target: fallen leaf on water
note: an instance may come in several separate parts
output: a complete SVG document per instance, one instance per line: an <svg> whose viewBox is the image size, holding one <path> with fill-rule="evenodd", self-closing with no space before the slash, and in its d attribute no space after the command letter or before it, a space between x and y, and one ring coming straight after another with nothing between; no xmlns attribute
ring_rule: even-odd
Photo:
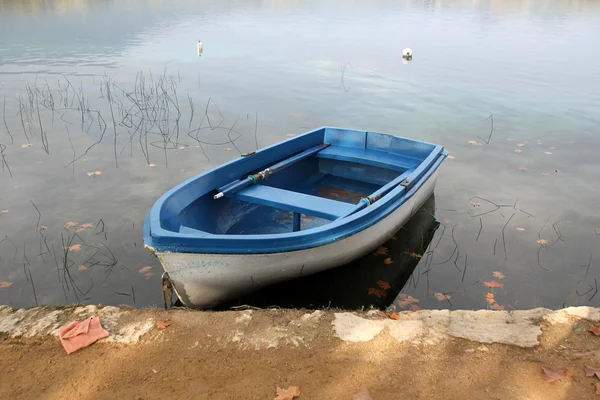
<svg viewBox="0 0 600 400"><path fill-rule="evenodd" d="M102 174L102 172L100 171L96 171L92 172L88 172L87 175L90 176L94 176Z"/></svg>
<svg viewBox="0 0 600 400"><path fill-rule="evenodd" d="M4 210L0 210L0 215L5 214L9 211L5 209Z"/></svg>
<svg viewBox="0 0 600 400"><path fill-rule="evenodd" d="M546 381L548 382L552 382L556 380L559 380L565 377L564 371L563 370L550 368L551 367L542 366L543 374L541 374L541 378Z"/></svg>
<svg viewBox="0 0 600 400"><path fill-rule="evenodd" d="M543 239L539 239L538 241L537 239L537 243L542 245L546 245L548 244L547 240Z"/></svg>
<svg viewBox="0 0 600 400"><path fill-rule="evenodd" d="M400 317L398 313L394 311L388 315L390 319L398 320Z"/></svg>
<svg viewBox="0 0 600 400"><path fill-rule="evenodd" d="M34 229L37 232L42 231L47 229L47 227L42 225L43 226L39 226Z"/></svg>
<svg viewBox="0 0 600 400"><path fill-rule="evenodd" d="M419 302L419 300L409 295L403 293L398 296L398 303L400 307L404 308L409 305L413 303Z"/></svg>
<svg viewBox="0 0 600 400"><path fill-rule="evenodd" d="M171 323L166 321L158 320L157 323L157 328L161 330L166 329L167 327L171 325Z"/></svg>
<svg viewBox="0 0 600 400"><path fill-rule="evenodd" d="M498 271L494 271L493 274L493 276L499 279L503 279L505 276L504 274Z"/></svg>
<svg viewBox="0 0 600 400"><path fill-rule="evenodd" d="M292 133L289 133L285 136L292 137L296 135Z"/></svg>
<svg viewBox="0 0 600 400"><path fill-rule="evenodd" d="M290 386L286 389L284 389L277 387L276 389L277 397L274 398L274 400L292 400L296 397L300 397L300 391L299 387L295 386Z"/></svg>
<svg viewBox="0 0 600 400"><path fill-rule="evenodd" d="M376 288L368 288L368 294L371 294L376 296L380 298L383 297L385 297L387 293L384 289Z"/></svg>
<svg viewBox="0 0 600 400"><path fill-rule="evenodd" d="M186 170L185 169L181 169L180 172L186 172Z"/></svg>
<svg viewBox="0 0 600 400"><path fill-rule="evenodd" d="M155 163L151 163L147 165L150 167L154 167L157 165Z"/></svg>
<svg viewBox="0 0 600 400"><path fill-rule="evenodd" d="M143 274L148 272L153 268L150 266L146 266L142 268L138 271L141 274Z"/></svg>
<svg viewBox="0 0 600 400"><path fill-rule="evenodd" d="M0 281L0 289L9 287L13 285L13 283L11 282L4 281Z"/></svg>
<svg viewBox="0 0 600 400"><path fill-rule="evenodd" d="M550 147L547 149L553 150L557 149L553 146L551 147Z"/></svg>
<svg viewBox="0 0 600 400"><path fill-rule="evenodd" d="M600 328L599 328L594 325L592 325L589 329L589 331L593 333L597 336L600 336Z"/></svg>
<svg viewBox="0 0 600 400"><path fill-rule="evenodd" d="M32 146L32 144L30 143L26 143L28 144L23 144L22 143L21 148L27 148Z"/></svg>
<svg viewBox="0 0 600 400"><path fill-rule="evenodd" d="M543 153L550 155L552 154L552 152L546 151Z"/></svg>
<svg viewBox="0 0 600 400"><path fill-rule="evenodd" d="M151 272L147 272L149 273L144 274L146 278L147 279L151 278L154 274Z"/></svg>
<svg viewBox="0 0 600 400"><path fill-rule="evenodd" d="M94 225L89 223L85 223L81 225L80 224L81 228L89 228L93 226Z"/></svg>
<svg viewBox="0 0 600 400"><path fill-rule="evenodd" d="M73 244L75 245L67 246L64 248L68 250L68 251L77 252L81 252L82 250L81 244Z"/></svg>
<svg viewBox="0 0 600 400"><path fill-rule="evenodd" d="M77 223L75 222L68 222L66 223L65 223L64 227L65 229L69 229L69 228L77 225Z"/></svg>
<svg viewBox="0 0 600 400"><path fill-rule="evenodd" d="M475 146L479 146L482 144L478 142L473 140L469 140L468 143Z"/></svg>
<svg viewBox="0 0 600 400"><path fill-rule="evenodd" d="M439 301L443 301L451 298L451 296L441 293L437 292L433 294Z"/></svg>
<svg viewBox="0 0 600 400"><path fill-rule="evenodd" d="M455 156L449 154L447 157L449 159L455 159Z"/></svg>
<svg viewBox="0 0 600 400"><path fill-rule="evenodd" d="M377 284L381 289L387 290L391 288L391 287L388 282L380 280L379 281L378 279Z"/></svg>
<svg viewBox="0 0 600 400"><path fill-rule="evenodd" d="M470 202L470 204L471 206L476 207L480 206L480 203L474 202Z"/></svg>
<svg viewBox="0 0 600 400"><path fill-rule="evenodd" d="M500 311L506 309L503 306L495 302L492 304L490 304L490 308L494 310L498 310Z"/></svg>
<svg viewBox="0 0 600 400"><path fill-rule="evenodd" d="M451 223L452 221L450 219L446 218L442 221L445 223Z"/></svg>
<svg viewBox="0 0 600 400"><path fill-rule="evenodd" d="M496 302L495 299L494 294L490 292L489 291L486 295L486 301L491 305L495 303Z"/></svg>
<svg viewBox="0 0 600 400"><path fill-rule="evenodd" d="M388 251L388 249L386 247L380 246L373 252L373 255L377 256L378 255L387 255Z"/></svg>
<svg viewBox="0 0 600 400"><path fill-rule="evenodd" d="M508 141L513 141L516 139L510 138L505 139Z"/></svg>
<svg viewBox="0 0 600 400"><path fill-rule="evenodd" d="M540 173L545 176L549 176L552 174L545 172Z"/></svg>
<svg viewBox="0 0 600 400"><path fill-rule="evenodd" d="M419 259L422 258L422 255L417 253L410 253L409 256L413 258Z"/></svg>
<svg viewBox="0 0 600 400"><path fill-rule="evenodd" d="M524 144L526 143L517 143L517 146L521 147L526 145Z"/></svg>
<svg viewBox="0 0 600 400"><path fill-rule="evenodd" d="M384 264L389 265L393 263L392 259L388 257L389 258L384 259Z"/></svg>
<svg viewBox="0 0 600 400"><path fill-rule="evenodd" d="M486 287L503 288L504 285L503 284L496 281L484 281L483 283Z"/></svg>
<svg viewBox="0 0 600 400"><path fill-rule="evenodd" d="M517 227L516 230L521 231L525 231L525 228L519 227Z"/></svg>
<svg viewBox="0 0 600 400"><path fill-rule="evenodd" d="M412 304L409 306L409 310L412 311L418 311L422 309L418 306L419 305L414 304Z"/></svg>
<svg viewBox="0 0 600 400"><path fill-rule="evenodd" d="M79 265L77 268L78 271L84 271L88 269L85 265Z"/></svg>
<svg viewBox="0 0 600 400"><path fill-rule="evenodd" d="M522 150L520 149L515 149L514 152L521 153L522 153Z"/></svg>
<svg viewBox="0 0 600 400"><path fill-rule="evenodd" d="M186 148L185 146L180 146L179 149L182 150Z"/></svg>
<svg viewBox="0 0 600 400"><path fill-rule="evenodd" d="M352 398L352 400L373 400L369 392L365 389L364 389L359 392L355 394Z"/></svg>
<svg viewBox="0 0 600 400"><path fill-rule="evenodd" d="M527 168L522 166L518 168L520 169L518 170L522 171L526 171L529 169Z"/></svg>
<svg viewBox="0 0 600 400"><path fill-rule="evenodd" d="M223 150L227 151L231 151L233 149L230 148L226 148Z"/></svg>
<svg viewBox="0 0 600 400"><path fill-rule="evenodd" d="M600 368L590 367L592 366L585 365L585 372L587 377L591 377L596 376L596 377L600 378Z"/></svg>

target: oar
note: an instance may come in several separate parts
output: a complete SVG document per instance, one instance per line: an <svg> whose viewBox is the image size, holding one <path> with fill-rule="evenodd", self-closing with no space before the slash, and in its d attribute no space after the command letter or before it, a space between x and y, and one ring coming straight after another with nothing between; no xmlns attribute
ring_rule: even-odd
<svg viewBox="0 0 600 400"><path fill-rule="evenodd" d="M234 184L227 185L220 189L220 192L215 195L213 199L218 199L222 197L227 193L232 193L249 186L255 184L259 181L266 178L272 174L277 172L328 147L330 143L323 143L314 147L304 151L296 155L271 166Z"/></svg>

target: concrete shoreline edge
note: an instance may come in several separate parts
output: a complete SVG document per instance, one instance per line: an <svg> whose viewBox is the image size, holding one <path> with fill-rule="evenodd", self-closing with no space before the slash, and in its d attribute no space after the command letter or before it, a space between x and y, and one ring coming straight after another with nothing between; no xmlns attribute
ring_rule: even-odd
<svg viewBox="0 0 600 400"><path fill-rule="evenodd" d="M155 308L140 308L88 305L84 306L46 306L23 309L14 309L8 306L0 306L0 338L29 339L55 338L58 343L58 328L72 321L97 316L111 335L97 343L133 344L148 341L161 340L164 331L157 326L157 321L169 321L169 329L189 330L192 335L201 326L203 332L210 332L212 326L221 326L218 335L205 334L200 340L234 344L243 349L275 348L284 346L299 347L309 347L313 340L322 339L323 333L330 335L329 339L350 343L368 342L383 334L387 334L396 341L411 345L434 345L446 340L463 339L480 343L496 343L528 348L539 346L546 326L558 324L574 324L583 320L592 323L600 321L600 308L581 306L554 310L543 308L507 311L479 310L433 310L407 311L398 313L398 319L391 319L378 311L305 310L272 308L264 309L249 309L238 311L200 311L178 308L166 310Z"/></svg>

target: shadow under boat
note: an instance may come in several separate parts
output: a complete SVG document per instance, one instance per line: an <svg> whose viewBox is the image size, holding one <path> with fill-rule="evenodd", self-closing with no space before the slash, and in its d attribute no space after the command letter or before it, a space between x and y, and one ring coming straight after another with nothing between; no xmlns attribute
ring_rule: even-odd
<svg viewBox="0 0 600 400"><path fill-rule="evenodd" d="M317 309L327 307L347 309L356 309L371 307L383 309L392 304L407 282L421 260L417 255L425 254L440 224L435 218L435 197L433 193L424 204L398 232L377 250L359 259L345 265L316 274L269 286L227 303L222 304L214 309L223 310L242 305L261 307L277 306L289 308L300 308Z"/></svg>

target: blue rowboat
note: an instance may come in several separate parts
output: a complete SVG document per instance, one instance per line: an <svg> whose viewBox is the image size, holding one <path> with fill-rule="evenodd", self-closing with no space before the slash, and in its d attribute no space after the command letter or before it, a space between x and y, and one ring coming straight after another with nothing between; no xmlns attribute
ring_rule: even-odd
<svg viewBox="0 0 600 400"><path fill-rule="evenodd" d="M186 307L209 308L271 284L315 273L345 264L370 252L399 230L433 193L440 165L448 155L443 146L384 133L331 127L321 127L262 149L251 155L239 158L187 180L162 195L148 212L144 224L144 245L158 257L177 296Z"/></svg>

